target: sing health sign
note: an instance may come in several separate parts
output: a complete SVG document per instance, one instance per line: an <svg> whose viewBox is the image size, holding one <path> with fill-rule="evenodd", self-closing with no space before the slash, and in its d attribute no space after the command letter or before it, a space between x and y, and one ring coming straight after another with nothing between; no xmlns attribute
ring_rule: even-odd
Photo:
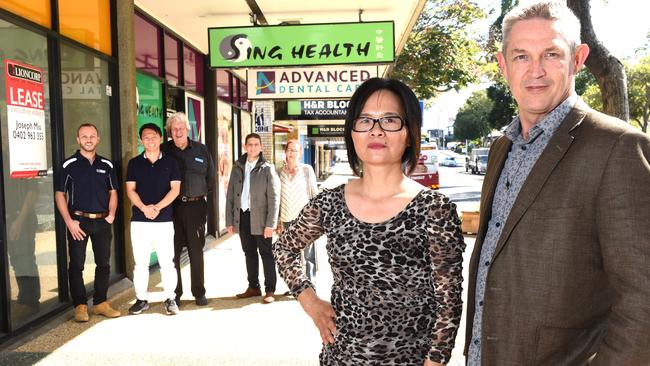
<svg viewBox="0 0 650 366"><path fill-rule="evenodd" d="M7 106L9 151L10 159L10 177L15 179L20 178L29 178L37 176L43 176L47 174L46 133L44 105L45 101L44 90L44 75L43 71L33 66L10 60L5 60Z"/></svg>
<svg viewBox="0 0 650 366"><path fill-rule="evenodd" d="M377 22L317 24L271 26L208 28L210 67L217 68L264 67L377 63L392 63L395 57L394 50L394 23L390 21Z"/></svg>

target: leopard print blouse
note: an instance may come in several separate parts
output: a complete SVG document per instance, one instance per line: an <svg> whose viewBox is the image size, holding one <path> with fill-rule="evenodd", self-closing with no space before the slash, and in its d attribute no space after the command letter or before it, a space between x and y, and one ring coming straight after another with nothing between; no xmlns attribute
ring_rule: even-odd
<svg viewBox="0 0 650 366"><path fill-rule="evenodd" d="M320 356L321 365L422 365L426 358L436 362L447 363L450 358L462 310L462 256L465 246L455 205L446 196L425 188L399 213L383 223L365 223L354 217L348 209L344 197L344 185L321 192L305 207L294 224L288 228L274 245L274 253L280 274L295 297L312 285L307 279L300 258L301 250L323 234L327 236L327 250L333 275L331 302L336 314L337 333L334 344L324 346Z"/></svg>

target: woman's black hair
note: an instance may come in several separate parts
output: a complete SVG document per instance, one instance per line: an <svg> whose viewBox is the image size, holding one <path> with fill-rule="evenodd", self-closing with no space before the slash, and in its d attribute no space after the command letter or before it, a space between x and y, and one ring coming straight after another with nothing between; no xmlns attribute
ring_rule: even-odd
<svg viewBox="0 0 650 366"><path fill-rule="evenodd" d="M356 153L352 137L353 132L352 128L354 120L359 117L364 105L369 97L374 93L381 90L387 90L393 92L400 100L405 112L405 127L407 130L407 146L401 159L402 164L405 168L405 174L409 175L415 168L418 162L420 150L420 134L422 122L422 113L418 99L410 88L403 83L395 79L375 78L370 78L360 85L351 98L348 108L345 121L344 134L349 164L355 175L362 176L362 170L361 163Z"/></svg>

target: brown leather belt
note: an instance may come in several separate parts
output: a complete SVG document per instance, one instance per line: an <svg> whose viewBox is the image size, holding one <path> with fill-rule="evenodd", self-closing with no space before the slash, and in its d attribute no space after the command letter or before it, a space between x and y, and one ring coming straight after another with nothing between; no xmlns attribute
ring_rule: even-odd
<svg viewBox="0 0 650 366"><path fill-rule="evenodd" d="M204 200L204 196L189 197L185 196L181 196L180 199L183 202L193 202L197 201Z"/></svg>
<svg viewBox="0 0 650 366"><path fill-rule="evenodd" d="M74 211L73 214L79 216L88 218L93 219L99 219L104 218L108 216L108 212L96 213L87 213L80 211Z"/></svg>

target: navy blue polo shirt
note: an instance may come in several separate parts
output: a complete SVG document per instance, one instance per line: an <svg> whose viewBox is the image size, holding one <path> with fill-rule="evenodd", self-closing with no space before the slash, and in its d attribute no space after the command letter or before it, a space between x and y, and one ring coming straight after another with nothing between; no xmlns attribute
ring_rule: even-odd
<svg viewBox="0 0 650 366"><path fill-rule="evenodd" d="M92 164L78 151L63 162L62 167L62 173L58 175L55 185L55 191L67 193L68 207L71 212L76 211L81 211L87 213L103 213L108 212L109 196L109 191L116 190L118 185L116 175L111 161L97 154Z"/></svg>
<svg viewBox="0 0 650 366"><path fill-rule="evenodd" d="M146 205L155 204L162 200L170 190L170 182L175 181L181 181L181 175L177 163L174 158L167 154L161 152L158 160L152 163L148 160L144 152L129 161L127 169L127 182L135 182L136 186L135 190L142 202ZM173 221L172 205L169 205L161 210L158 216L153 220L147 219L142 211L134 205L132 208L132 217L131 221L150 222L162 222Z"/></svg>

